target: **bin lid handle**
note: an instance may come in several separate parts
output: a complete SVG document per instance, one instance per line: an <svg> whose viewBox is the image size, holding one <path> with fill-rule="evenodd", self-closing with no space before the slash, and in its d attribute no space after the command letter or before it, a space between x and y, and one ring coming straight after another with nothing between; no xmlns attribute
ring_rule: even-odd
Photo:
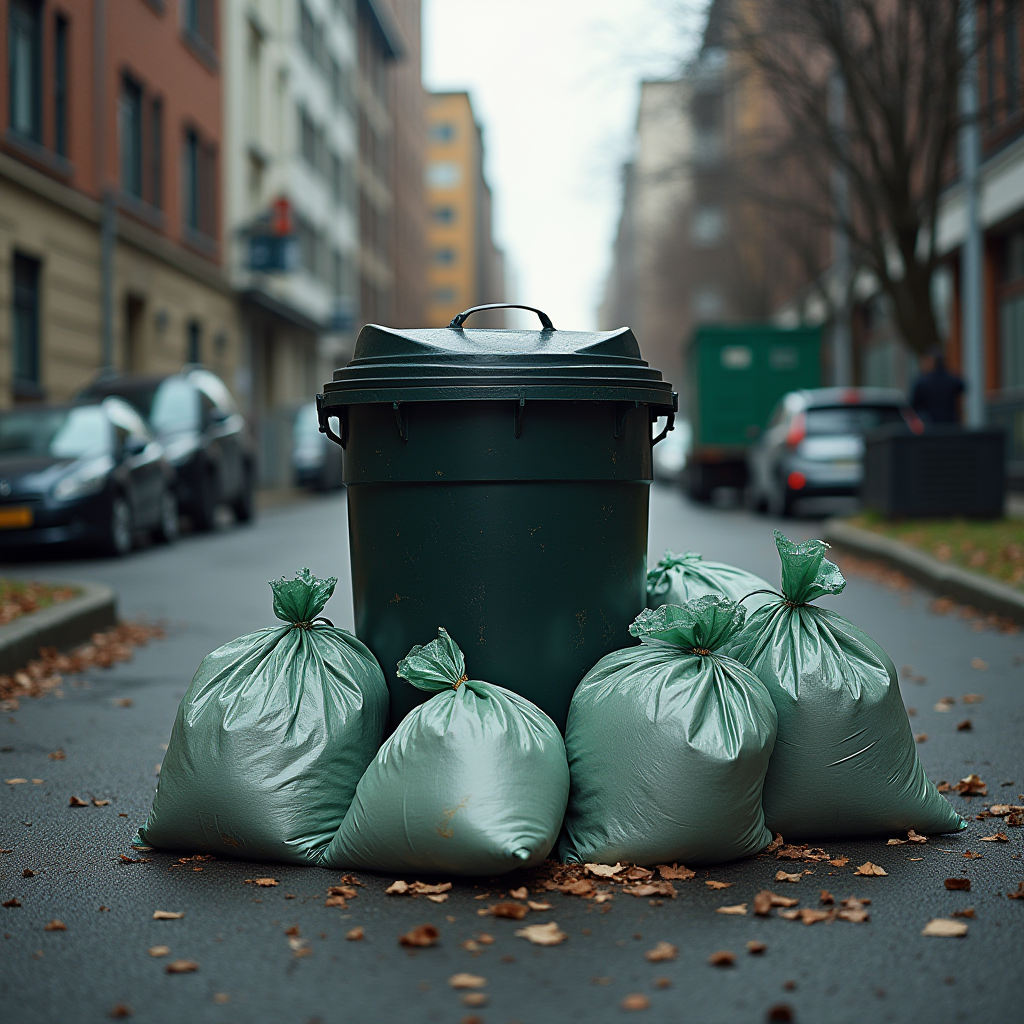
<svg viewBox="0 0 1024 1024"><path fill-rule="evenodd" d="M461 328L470 314L479 311L503 308L515 308L527 310L536 313L540 319L543 331L554 331L555 329L548 315L535 307L510 303L495 303L491 304L481 305L472 307L456 315L449 324L449 328Z"/></svg>

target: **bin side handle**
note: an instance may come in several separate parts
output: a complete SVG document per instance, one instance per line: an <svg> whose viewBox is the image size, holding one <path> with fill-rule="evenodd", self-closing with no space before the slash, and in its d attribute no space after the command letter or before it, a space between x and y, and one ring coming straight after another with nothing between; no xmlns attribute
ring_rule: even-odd
<svg viewBox="0 0 1024 1024"><path fill-rule="evenodd" d="M475 306L459 313L453 318L448 326L457 329L461 328L468 316L475 312L494 309L514 308L521 309L536 313L540 320L543 331L554 331L555 329L549 316L537 308L519 304L507 303L495 303Z"/></svg>
<svg viewBox="0 0 1024 1024"><path fill-rule="evenodd" d="M665 427L657 436L653 437L651 442L652 447L666 437L669 432L674 428L675 410L670 410L667 414L667 421Z"/></svg>
<svg viewBox="0 0 1024 1024"><path fill-rule="evenodd" d="M330 426L330 412L323 407L324 396L320 393L315 396L319 428L320 432L324 433L330 440L336 443L344 450L347 446L349 430L348 413L348 406L342 406L336 412L341 425L341 435L336 434Z"/></svg>

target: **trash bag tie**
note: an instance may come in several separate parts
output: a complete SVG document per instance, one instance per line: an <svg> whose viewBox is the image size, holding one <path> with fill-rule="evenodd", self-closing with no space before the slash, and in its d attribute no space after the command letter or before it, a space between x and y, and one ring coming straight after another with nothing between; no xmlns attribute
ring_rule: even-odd
<svg viewBox="0 0 1024 1024"><path fill-rule="evenodd" d="M468 682L468 674L464 673L453 685L453 689L457 690L462 683Z"/></svg>
<svg viewBox="0 0 1024 1024"><path fill-rule="evenodd" d="M333 628L334 628L334 623L326 617L320 616L308 621L291 623L290 629L296 629L309 630L318 622L322 622Z"/></svg>

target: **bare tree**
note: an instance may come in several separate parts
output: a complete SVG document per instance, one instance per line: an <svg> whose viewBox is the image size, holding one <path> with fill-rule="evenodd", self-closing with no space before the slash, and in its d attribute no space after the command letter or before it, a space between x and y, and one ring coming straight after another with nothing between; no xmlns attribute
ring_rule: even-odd
<svg viewBox="0 0 1024 1024"><path fill-rule="evenodd" d="M822 229L838 227L849 237L854 264L868 268L891 303L897 329L911 349L922 354L940 343L931 292L932 278L938 264L937 217L942 190L948 182L958 121L957 95L963 64L958 28L966 0L730 0L727 32L738 62L767 92L776 119L751 153L750 167L759 168L751 198ZM844 212L832 201L832 175L840 167L848 182L849 202ZM840 119L829 113L828 91L834 75L845 92L845 112Z"/></svg>

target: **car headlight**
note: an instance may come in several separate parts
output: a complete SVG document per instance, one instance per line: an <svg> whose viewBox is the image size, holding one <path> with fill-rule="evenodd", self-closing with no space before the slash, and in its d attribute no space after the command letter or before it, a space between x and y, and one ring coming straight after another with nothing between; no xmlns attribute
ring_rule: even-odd
<svg viewBox="0 0 1024 1024"><path fill-rule="evenodd" d="M91 460L73 471L57 482L53 489L53 496L58 502L82 498L99 492L105 487L107 476L114 466L113 460L108 454Z"/></svg>

